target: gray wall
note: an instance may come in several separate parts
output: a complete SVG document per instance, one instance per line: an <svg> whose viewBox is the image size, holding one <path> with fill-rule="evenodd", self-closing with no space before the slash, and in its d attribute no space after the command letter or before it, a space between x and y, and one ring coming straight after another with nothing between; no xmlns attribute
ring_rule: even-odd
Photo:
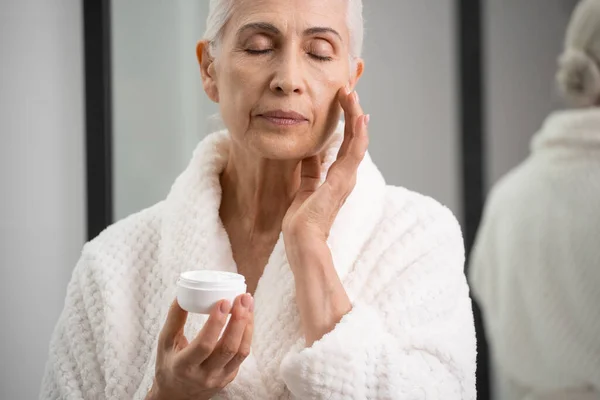
<svg viewBox="0 0 600 400"><path fill-rule="evenodd" d="M364 57L366 62L365 74L359 85L361 101L372 116L370 124L371 145L370 152L389 183L402 186L432 196L451 208L460 219L462 214L460 198L460 162L457 83L454 12L454 1L378 0L364 3L366 24L366 33Z"/></svg>
<svg viewBox="0 0 600 400"><path fill-rule="evenodd" d="M488 161L487 167L488 187L527 156L530 139L539 128L547 114L561 106L555 91L554 78L557 57L560 53L564 34L572 8L576 2L572 0L528 0L490 1L485 2L484 13L485 34L486 94L486 133Z"/></svg>
<svg viewBox="0 0 600 400"><path fill-rule="evenodd" d="M84 221L83 80L81 15L80 0L20 0L0 2L0 183L3 192L0 198L0 317L2 321L0 392L0 399L37 399L51 332L64 302L66 285L83 243L85 226Z"/></svg>
<svg viewBox="0 0 600 400"><path fill-rule="evenodd" d="M209 116L217 111L217 107L208 100L203 92L195 52L196 44L204 29L207 7L207 2L183 0L130 0L112 2L112 41L114 160L114 194L115 218L119 219L154 203L164 198L175 178L185 167L198 141L210 130Z"/></svg>
<svg viewBox="0 0 600 400"><path fill-rule="evenodd" d="M195 44L204 31L207 5L183 0L166 2L159 0L132 0L113 3L115 171L115 207L117 216L122 217L163 199L177 174L184 168L197 142L216 127L208 118L218 110L204 95L195 56ZM365 51L366 69L358 88L364 109L371 114L371 154L390 184L404 186L431 195L450 207L456 214L461 215L460 204L458 132L456 113L457 98L455 76L454 17L453 2L422 2L410 0L378 0L365 3L366 35Z"/></svg>

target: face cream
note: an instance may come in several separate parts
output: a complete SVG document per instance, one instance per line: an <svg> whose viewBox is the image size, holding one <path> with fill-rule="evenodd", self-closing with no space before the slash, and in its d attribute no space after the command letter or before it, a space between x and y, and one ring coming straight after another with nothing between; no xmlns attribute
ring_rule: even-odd
<svg viewBox="0 0 600 400"><path fill-rule="evenodd" d="M236 273L220 271L201 270L199 271L188 271L181 274L177 284L177 299L180 306L185 310L192 313L209 314L219 300L227 299L232 304L237 296L244 294L247 289L244 276Z"/></svg>

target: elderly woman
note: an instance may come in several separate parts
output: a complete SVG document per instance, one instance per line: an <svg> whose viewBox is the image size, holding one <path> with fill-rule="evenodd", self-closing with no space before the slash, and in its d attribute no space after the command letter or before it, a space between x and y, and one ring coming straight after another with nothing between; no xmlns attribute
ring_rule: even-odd
<svg viewBox="0 0 600 400"><path fill-rule="evenodd" d="M559 59L557 84L570 109L552 113L532 140L530 157L496 184L490 195L471 259L470 276L474 294L482 309L493 361L495 400L596 400L600 399L600 174L600 0L583 0L577 5L567 29L564 50Z"/></svg>
<svg viewBox="0 0 600 400"><path fill-rule="evenodd" d="M354 88L363 71L361 0L212 0L210 6L206 36L197 46L204 91L218 105L227 130L207 136L199 145L188 167L176 181L165 201L114 224L86 246L69 285L65 308L55 330L41 396L45 399L168 399L172 400L231 399L474 399L475 337L468 289L463 271L464 253L460 228L452 214L435 201L401 188L388 186L367 154L369 116L364 114ZM236 272L245 276L249 291L231 303L219 301L208 318L184 312L174 299L177 278L182 271L206 269ZM336 129L343 110L345 121L341 129Z"/></svg>

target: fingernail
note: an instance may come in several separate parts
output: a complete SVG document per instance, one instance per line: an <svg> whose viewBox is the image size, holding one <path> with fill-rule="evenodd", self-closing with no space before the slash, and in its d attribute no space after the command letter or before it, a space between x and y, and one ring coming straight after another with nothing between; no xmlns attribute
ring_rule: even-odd
<svg viewBox="0 0 600 400"><path fill-rule="evenodd" d="M364 120L365 121L365 125L368 125L370 120L370 114L367 114Z"/></svg>
<svg viewBox="0 0 600 400"><path fill-rule="evenodd" d="M357 103L361 102L360 101L360 99L358 93L358 92L355 91L355 95Z"/></svg>
<svg viewBox="0 0 600 400"><path fill-rule="evenodd" d="M249 312L251 312L251 314L254 310L254 299L251 295L250 297L250 301Z"/></svg>
<svg viewBox="0 0 600 400"><path fill-rule="evenodd" d="M220 306L220 309L221 313L225 314L229 314L228 313L230 309L228 301L223 301Z"/></svg>
<svg viewBox="0 0 600 400"><path fill-rule="evenodd" d="M249 309L251 302L251 298L249 294L244 294L241 299L241 303L244 308Z"/></svg>

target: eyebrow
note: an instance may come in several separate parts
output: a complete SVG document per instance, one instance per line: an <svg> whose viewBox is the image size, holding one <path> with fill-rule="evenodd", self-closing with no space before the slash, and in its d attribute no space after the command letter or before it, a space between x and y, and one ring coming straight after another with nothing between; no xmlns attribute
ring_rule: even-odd
<svg viewBox="0 0 600 400"><path fill-rule="evenodd" d="M242 26L237 32L238 37L244 32L248 30L260 30L269 32L273 34L280 35L281 31L276 27L272 24L263 22L256 22L254 23L249 23ZM306 29L303 33L306 37L307 36L323 33L329 33L333 34L343 41L341 35L335 30L331 28L327 27L314 27Z"/></svg>

